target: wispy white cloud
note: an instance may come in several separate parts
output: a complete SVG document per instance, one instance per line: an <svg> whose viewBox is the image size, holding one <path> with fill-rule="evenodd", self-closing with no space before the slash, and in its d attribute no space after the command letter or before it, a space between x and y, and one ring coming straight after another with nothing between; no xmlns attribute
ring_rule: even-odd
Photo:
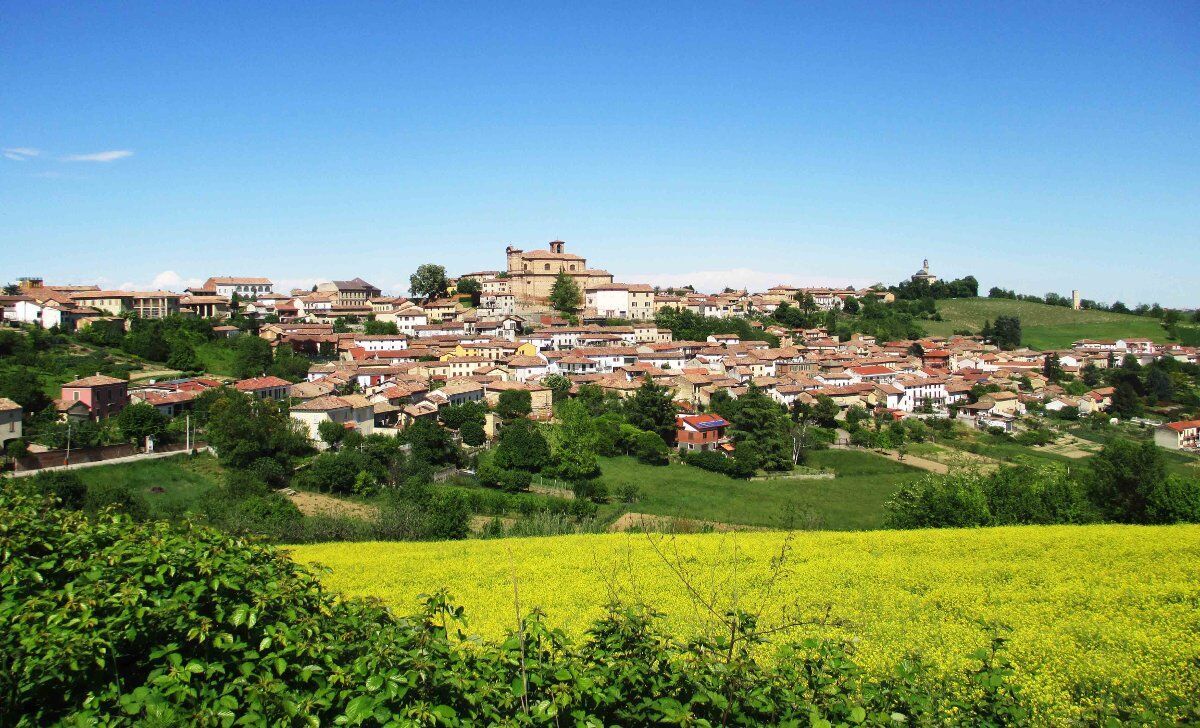
<svg viewBox="0 0 1200 728"><path fill-rule="evenodd" d="M288 294L292 289L308 290L321 283L329 282L327 279L319 278L271 278L273 285L273 290L279 293Z"/></svg>
<svg viewBox="0 0 1200 728"><path fill-rule="evenodd" d="M132 156L134 152L130 150L111 150L85 154L68 155L60 157L60 161L71 162L99 162L104 163L111 162Z"/></svg>
<svg viewBox="0 0 1200 728"><path fill-rule="evenodd" d="M619 276L620 280L635 283L643 283L663 287L695 286L696 290L703 292L717 292L726 288L747 289L752 292L764 291L772 286L781 284L812 287L868 286L875 282L864 279L843 278L762 271L746 268L673 273L647 274L635 274Z"/></svg>
<svg viewBox="0 0 1200 728"><path fill-rule="evenodd" d="M18 161L26 161L41 154L41 150L35 148L25 147L12 147L0 150L0 154L9 160Z"/></svg>
<svg viewBox="0 0 1200 728"><path fill-rule="evenodd" d="M197 278L185 278L172 269L157 273L149 283L138 283L130 281L121 283L117 288L121 290L134 290L138 291L153 290L163 290L180 291L190 287L197 287L203 284L203 279Z"/></svg>

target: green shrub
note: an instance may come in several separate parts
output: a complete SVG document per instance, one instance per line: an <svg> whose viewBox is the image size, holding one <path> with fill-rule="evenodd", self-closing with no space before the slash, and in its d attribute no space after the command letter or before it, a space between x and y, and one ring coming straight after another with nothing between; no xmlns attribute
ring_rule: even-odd
<svg viewBox="0 0 1200 728"><path fill-rule="evenodd" d="M122 483L111 481L106 481L92 485L88 490L83 507L92 513L111 507L115 507L137 520L141 520L147 517L148 509L144 499L132 491L129 487Z"/></svg>
<svg viewBox="0 0 1200 728"><path fill-rule="evenodd" d="M620 502L628 504L636 503L641 497L641 492L639 487L631 483L625 483L617 488L616 494Z"/></svg>
<svg viewBox="0 0 1200 728"><path fill-rule="evenodd" d="M1030 722L1000 638L965 661L966 672L934 670L920 661L907 661L887 676L868 677L841 644L814 637L768 650L756 619L745 612L733 612L717 638L701 635L682 642L663 633L654 612L612 605L579 644L549 626L539 612L522 615L520 638L461 646L465 615L441 593L427 598L420 613L399 619L377 604L328 594L314 575L281 553L195 524L135 523L122 516L93 519L15 491L0 493L0 553L6 554L0 576L0 713L6 724L310 725L760 725L943 724L949 715L960 725L1012 725ZM1171 723L1168 717L1130 711L1147 723ZM949 690L949 680L971 686L967 692Z"/></svg>
<svg viewBox="0 0 1200 728"><path fill-rule="evenodd" d="M76 472L68 470L62 471L44 471L28 477L28 483L38 492L56 497L62 503L63 507L75 510L79 510L85 507L88 495L88 489Z"/></svg>
<svg viewBox="0 0 1200 728"><path fill-rule="evenodd" d="M272 458L259 458L252 463L247 470L270 488L282 488L288 484L288 472L278 461Z"/></svg>
<svg viewBox="0 0 1200 728"><path fill-rule="evenodd" d="M584 499L589 500L595 503L605 503L608 499L608 488L603 482L597 479L589 479L585 480L575 481L572 485L572 489L577 499Z"/></svg>
<svg viewBox="0 0 1200 728"><path fill-rule="evenodd" d="M660 435L654 432L642 432L637 435L634 444L634 454L639 462L650 465L667 465L669 449L666 443Z"/></svg>
<svg viewBox="0 0 1200 728"><path fill-rule="evenodd" d="M501 472L500 481L500 485L506 492L515 493L528 490L532 481L532 475L528 472L521 470L506 470Z"/></svg>
<svg viewBox="0 0 1200 728"><path fill-rule="evenodd" d="M475 420L469 420L463 424L459 431L462 438L463 443L469 446L478 446L486 442L486 435L483 427L483 423Z"/></svg>

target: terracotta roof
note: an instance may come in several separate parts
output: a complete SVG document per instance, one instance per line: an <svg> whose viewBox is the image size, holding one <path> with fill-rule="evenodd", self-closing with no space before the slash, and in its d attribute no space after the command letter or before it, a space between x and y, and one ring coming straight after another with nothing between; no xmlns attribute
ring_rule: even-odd
<svg viewBox="0 0 1200 728"><path fill-rule="evenodd" d="M10 399L0 397L0 411L5 411L20 410L21 406Z"/></svg>
<svg viewBox="0 0 1200 728"><path fill-rule="evenodd" d="M344 399L336 396L326 395L293 406L290 408L292 412L321 412L338 409L350 408L352 405Z"/></svg>
<svg viewBox="0 0 1200 728"><path fill-rule="evenodd" d="M242 380L235 383L234 388L240 391L253 391L270 388L281 387L290 387L292 383L273 375Z"/></svg>
<svg viewBox="0 0 1200 728"><path fill-rule="evenodd" d="M115 378L97 373L97 375L86 377L63 384L62 388L81 388L110 385L119 384L127 384L126 380Z"/></svg>
<svg viewBox="0 0 1200 728"><path fill-rule="evenodd" d="M1183 421L1167 423L1163 426L1174 431L1179 432L1189 429L1200 428L1200 420L1192 420L1190 421Z"/></svg>

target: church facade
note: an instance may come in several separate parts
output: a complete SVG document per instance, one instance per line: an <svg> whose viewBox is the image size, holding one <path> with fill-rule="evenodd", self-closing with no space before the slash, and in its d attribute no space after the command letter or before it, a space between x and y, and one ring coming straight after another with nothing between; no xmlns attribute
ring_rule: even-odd
<svg viewBox="0 0 1200 728"><path fill-rule="evenodd" d="M518 301L543 302L547 300L558 274L563 273L572 278L582 291L590 287L613 284L613 275L605 270L588 268L584 257L565 252L565 244L562 240L551 241L547 250L524 251L510 246L506 249L507 267L506 271L510 292Z"/></svg>

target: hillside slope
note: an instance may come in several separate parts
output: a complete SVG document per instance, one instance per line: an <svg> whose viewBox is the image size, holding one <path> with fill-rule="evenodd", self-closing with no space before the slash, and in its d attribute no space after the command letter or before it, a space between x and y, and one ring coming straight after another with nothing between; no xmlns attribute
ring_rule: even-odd
<svg viewBox="0 0 1200 728"><path fill-rule="evenodd" d="M1061 722L1073 717L1072 691L1094 694L1098 685L1137 684L1157 701L1200 691L1200 643L1193 639L1200 622L1200 526L1150 527L1093 526L856 533L800 533L789 542L783 533L750 533L685 536L608 535L436 543L371 543L300 546L290 549L297 560L331 566L325 583L348 595L377 597L403 614L414 610L418 595L446 588L471 618L469 630L487 637L501 636L514 624L513 579L517 580L523 608L542 607L553 623L579 636L611 598L646 603L666 614L667 625L679 635L693 634L710 623L705 609L694 604L676 569L720 612L735 605L770 616L793 604L811 618L829 617L831 634L859 639L859 660L876 670L913 652L949 671L962 666L963 657L987 641L985 624L1012 630L1010 646L1022 689L1027 690L1045 721ZM770 562L786 544L790 553L772 594L763 593Z"/></svg>
<svg viewBox="0 0 1200 728"><path fill-rule="evenodd" d="M949 335L956 330L970 330L977 333L987 319L993 321L999 316L1016 316L1021 319L1024 344L1032 348L1043 349L1065 348L1078 339L1148 338L1158 342L1167 342L1166 333L1157 320L1153 318L1091 310L1076 311L1070 308L1006 299L975 298L938 301L937 308L944 321L921 322L930 335Z"/></svg>

